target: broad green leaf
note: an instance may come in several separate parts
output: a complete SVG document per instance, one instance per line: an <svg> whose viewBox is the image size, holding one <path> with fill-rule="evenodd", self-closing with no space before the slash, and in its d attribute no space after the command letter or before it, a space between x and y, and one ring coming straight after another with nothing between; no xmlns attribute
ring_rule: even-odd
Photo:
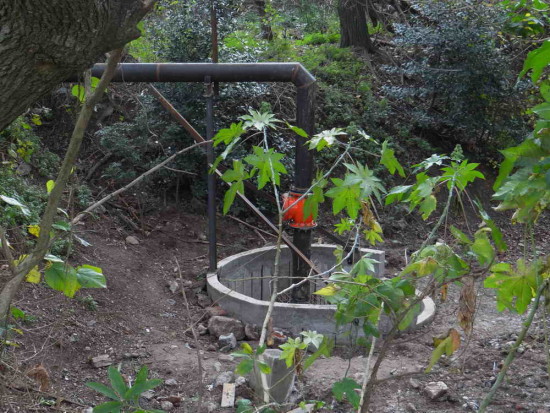
<svg viewBox="0 0 550 413"><path fill-rule="evenodd" d="M471 245L473 243L472 242L468 236L457 228L451 225L450 230L453 236L460 242L467 245Z"/></svg>
<svg viewBox="0 0 550 413"><path fill-rule="evenodd" d="M0 199L1 199L8 204L15 206L17 206L25 216L30 216L30 210L24 205L17 200L17 199L3 195L0 195Z"/></svg>
<svg viewBox="0 0 550 413"><path fill-rule="evenodd" d="M74 297L75 293L81 288L77 278L75 269L69 265L63 263L53 262L44 272L46 282L52 289L63 292L66 296L70 298Z"/></svg>
<svg viewBox="0 0 550 413"><path fill-rule="evenodd" d="M254 351L250 345L249 343L244 342L241 344L242 350L245 354L253 355Z"/></svg>
<svg viewBox="0 0 550 413"><path fill-rule="evenodd" d="M27 317L25 312L22 310L14 306L10 306L10 313L12 317L16 320L23 320Z"/></svg>
<svg viewBox="0 0 550 413"><path fill-rule="evenodd" d="M279 346L283 351L278 358L285 361L287 367L291 367L294 363L296 352L298 350L303 350L307 348L307 345L303 342L302 342L300 337L295 339L289 338L286 343Z"/></svg>
<svg viewBox="0 0 550 413"><path fill-rule="evenodd" d="M115 366L109 366L108 371L108 376L112 387L115 391L121 398L124 397L128 389L121 374Z"/></svg>
<svg viewBox="0 0 550 413"><path fill-rule="evenodd" d="M451 158L448 158L450 157L443 155L433 154L428 158L426 159L422 162L418 164L413 165L414 168L421 168L425 170L427 170L433 166L434 165L438 165L438 166L442 165L443 161Z"/></svg>
<svg viewBox="0 0 550 413"><path fill-rule="evenodd" d="M315 331L303 331L300 333L303 337L303 341L308 347L311 343L312 344L316 347L315 348L319 349L323 341L324 337L323 335L318 333Z"/></svg>
<svg viewBox="0 0 550 413"><path fill-rule="evenodd" d="M67 232L71 230L71 226L69 222L63 221L59 221L57 222L52 224L52 227L59 230L65 231Z"/></svg>
<svg viewBox="0 0 550 413"><path fill-rule="evenodd" d="M253 406L252 401L248 399L239 399L237 402L235 413L253 413L255 410Z"/></svg>
<svg viewBox="0 0 550 413"><path fill-rule="evenodd" d="M351 219L356 219L361 206L360 199L360 188L358 184L349 185L344 181L338 178L332 178L332 181L335 186L326 192L326 196L333 199L333 214L335 215L344 209L345 209Z"/></svg>
<svg viewBox="0 0 550 413"><path fill-rule="evenodd" d="M395 173L396 169L401 177L405 177L405 173L403 168L396 158L394 154L394 150L387 147L388 142L387 140L383 142L382 147L380 164L384 165L392 175Z"/></svg>
<svg viewBox="0 0 550 413"><path fill-rule="evenodd" d="M296 126L290 125L288 122L287 124L288 128L292 130L294 132L301 137L306 138L306 139L309 137L306 131Z"/></svg>
<svg viewBox="0 0 550 413"><path fill-rule="evenodd" d="M340 289L336 284L330 284L320 289L315 292L314 293L314 294L322 296L332 296L336 294Z"/></svg>
<svg viewBox="0 0 550 413"><path fill-rule="evenodd" d="M486 232L482 231L477 231L475 235L475 239L473 243L470 248L473 253L481 266L485 266L491 263L494 257L495 252L486 234Z"/></svg>
<svg viewBox="0 0 550 413"><path fill-rule="evenodd" d="M237 365L235 372L240 375L245 375L251 372L254 367L254 362L252 359L248 358L243 360Z"/></svg>
<svg viewBox="0 0 550 413"><path fill-rule="evenodd" d="M340 222L337 224L335 224L335 232L336 232L340 235L347 231L351 230L355 222L351 219L347 219L341 218Z"/></svg>
<svg viewBox="0 0 550 413"><path fill-rule="evenodd" d="M76 268L76 275L79 282L82 288L106 288L106 281L105 277L102 272L101 268L96 267L88 265L83 265Z"/></svg>
<svg viewBox="0 0 550 413"><path fill-rule="evenodd" d="M93 413L120 413L123 406L123 403L119 401L109 401L111 402L106 402L99 405L93 408Z"/></svg>
<svg viewBox="0 0 550 413"><path fill-rule="evenodd" d="M44 258L46 261L58 263L64 263L64 260L54 255L50 254L46 254Z"/></svg>
<svg viewBox="0 0 550 413"><path fill-rule="evenodd" d="M315 352L304 361L303 366L304 370L307 370L314 362L316 360L321 356L330 357L334 346L334 341L325 337L323 341L317 351Z"/></svg>
<svg viewBox="0 0 550 413"><path fill-rule="evenodd" d="M223 142L226 146L230 144L241 136L246 130L243 126L243 121L238 123L232 123L230 127L224 129L220 129L213 138L214 144L213 142L214 148Z"/></svg>
<svg viewBox="0 0 550 413"><path fill-rule="evenodd" d="M546 40L541 46L534 50L528 53L527 57L524 62L523 70L520 74L520 77L525 75L531 69L531 78L534 83L538 81L543 71L550 63L550 40Z"/></svg>
<svg viewBox="0 0 550 413"><path fill-rule="evenodd" d="M422 214L422 216L423 220L427 220L428 218L431 214L436 208L437 204L437 200L434 195L430 195L424 199L420 205L419 210Z"/></svg>
<svg viewBox="0 0 550 413"><path fill-rule="evenodd" d="M280 174L287 174L287 170L280 161L284 156L284 154L278 153L271 149L264 151L261 147L253 146L253 155L250 155L244 158L245 162L256 168L258 171L258 189L261 189L270 181L279 186L280 184Z"/></svg>
<svg viewBox="0 0 550 413"><path fill-rule="evenodd" d="M271 374L272 371L270 366L264 363L260 362L257 363L259 364L257 364L260 371L265 374Z"/></svg>
<svg viewBox="0 0 550 413"><path fill-rule="evenodd" d="M36 237L39 237L40 235L40 226L38 225L29 225L27 228L28 232L32 235Z"/></svg>
<svg viewBox="0 0 550 413"><path fill-rule="evenodd" d="M114 400L120 400L120 398L112 389L105 385L101 383L95 382L87 382L86 386Z"/></svg>
<svg viewBox="0 0 550 413"><path fill-rule="evenodd" d="M334 128L329 130L325 130L319 133L314 135L309 141L309 149L311 150L315 149L318 151L322 150L325 146L331 146L337 142L337 137L343 135L347 134L340 128Z"/></svg>
<svg viewBox="0 0 550 413"><path fill-rule="evenodd" d="M152 379L145 382L135 384L129 389L127 391L124 398L126 400L134 400L138 398L143 393L156 387L160 386L164 381L160 379Z"/></svg>
<svg viewBox="0 0 550 413"><path fill-rule="evenodd" d="M343 401L344 395L356 410L359 406L360 398L359 394L354 390L362 388L355 380L349 378L345 378L340 381L334 383L332 388L332 392L334 396L338 401Z"/></svg>
<svg viewBox="0 0 550 413"><path fill-rule="evenodd" d="M398 325L398 330L402 331L408 328L414 320L417 315L421 312L422 307L420 303L416 303L413 307L409 307L406 311L407 311L405 316L403 318Z"/></svg>
<svg viewBox="0 0 550 413"><path fill-rule="evenodd" d="M496 246L499 252L503 252L507 250L507 245L505 241L504 242L504 237L500 229L483 208L481 202L475 199L474 203L478 209L478 210L483 221L491 230L491 235Z"/></svg>
<svg viewBox="0 0 550 413"><path fill-rule="evenodd" d="M402 186L397 186L393 188L388 192L386 196L385 205L388 205L396 201L401 201L404 196L410 191L413 186L411 185L404 185Z"/></svg>
<svg viewBox="0 0 550 413"><path fill-rule="evenodd" d="M249 110L249 114L240 117L244 122L245 120L244 127L247 128L252 127L259 131L263 131L264 129L269 128L274 129L277 123L282 122L274 117L276 116L267 112L261 112L253 110Z"/></svg>
<svg viewBox="0 0 550 413"><path fill-rule="evenodd" d="M38 268L38 266L35 266L34 268L29 271L25 277L26 282L37 284L40 283L41 279L41 274Z"/></svg>
<svg viewBox="0 0 550 413"><path fill-rule="evenodd" d="M71 94L76 97L79 101L81 103L83 103L85 99L85 90L84 86L77 84L78 85L74 85L71 89Z"/></svg>
<svg viewBox="0 0 550 413"><path fill-rule="evenodd" d="M146 365L142 366L136 376L136 378L134 384L138 384L146 382L148 374L148 369Z"/></svg>
<svg viewBox="0 0 550 413"><path fill-rule="evenodd" d="M344 183L348 186L350 186L358 184L360 188L360 197L363 199L374 195L377 199L381 204L381 194L387 192L382 184L380 179L375 176L373 171L369 169L367 165L345 163L346 168L352 173L350 174L346 174Z"/></svg>
<svg viewBox="0 0 550 413"><path fill-rule="evenodd" d="M452 338L449 336L440 342L439 344L433 352L428 366L425 371L425 373L429 373L432 369L433 367L439 360L447 351L447 347L452 344Z"/></svg>
<svg viewBox="0 0 550 413"><path fill-rule="evenodd" d="M55 181L51 180L48 180L46 183L46 187L48 195L50 192L51 194L51 192L55 186Z"/></svg>

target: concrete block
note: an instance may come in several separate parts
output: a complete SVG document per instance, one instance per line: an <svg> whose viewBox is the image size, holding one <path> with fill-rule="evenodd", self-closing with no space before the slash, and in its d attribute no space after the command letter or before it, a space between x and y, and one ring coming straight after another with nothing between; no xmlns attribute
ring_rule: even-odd
<svg viewBox="0 0 550 413"><path fill-rule="evenodd" d="M284 403L290 395L294 385L295 373L293 368L287 368L285 361L278 359L283 351L276 349L267 349L263 354L263 362L270 366L272 370L270 374L266 375L267 383L270 394L270 399L278 403ZM254 391L258 399L263 399L263 390L261 376L259 369L255 368L251 375L250 384Z"/></svg>

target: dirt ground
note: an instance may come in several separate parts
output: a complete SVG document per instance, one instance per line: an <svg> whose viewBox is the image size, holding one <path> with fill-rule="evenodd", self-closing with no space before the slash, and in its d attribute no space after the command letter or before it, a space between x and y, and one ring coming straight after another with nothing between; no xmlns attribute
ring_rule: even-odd
<svg viewBox="0 0 550 413"><path fill-rule="evenodd" d="M115 219L105 215L98 220L88 220L77 232L93 245L79 248L72 260L101 267L109 280L106 290L81 290L76 299L68 299L42 285L26 285L15 303L35 320L18 323L24 334L16 338L20 347L10 349L1 372L3 379L0 385L0 412L66 411L78 412L107 400L85 386L85 382L96 381L107 383L107 367L95 368L90 362L90 358L107 354L126 376L132 377L140 366L148 365L151 376L171 381L156 389L149 400L144 400L144 407L160 409L160 401L169 396L177 403L174 412L195 412L200 380L196 349L189 327L191 321L206 323L209 316L204 307L204 291L207 266L206 216L185 213L186 208L171 207L146 217L147 234L132 232ZM493 292L478 288L478 303L474 331L455 356L437 365L430 374L423 374L433 348L433 337L457 325L458 287L452 286L446 303L439 303L435 320L428 326L398 338L382 368L380 378L384 380L376 390L372 412L456 412L473 411L490 388L503 358L505 345L516 337L524 317L496 311ZM550 396L544 351L543 321L539 317L526 340L523 353L519 355L489 411L495 412L550 412ZM331 384L347 375L360 382L365 360L361 355L346 360L345 349L339 349L334 357L318 360L297 385L294 401L321 399L327 403L323 411L352 412L349 404L336 402L331 395ZM393 274L428 232L427 225L411 215L384 225L387 241L381 248L386 250L388 275ZM211 386L220 373L234 370L236 362L219 351L213 336L200 336L200 353L204 370L205 403L210 412L235 411L219 408L222 388ZM222 218L218 226L219 256L223 257L264 245L272 239L228 218ZM25 376L25 371L41 363L49 374L50 388L46 391L37 391L38 385ZM449 388L448 396L439 401L432 401L421 392L425 383L443 381ZM190 307L189 315L180 292L172 293L168 287L168 281L179 281L176 259L180 266ZM505 230L513 257L521 248L521 234L508 225ZM538 235L547 254L549 249L548 225L541 225L543 231ZM237 386L237 397L253 397L246 385ZM132 245L125 240L129 234L135 236L140 244Z"/></svg>

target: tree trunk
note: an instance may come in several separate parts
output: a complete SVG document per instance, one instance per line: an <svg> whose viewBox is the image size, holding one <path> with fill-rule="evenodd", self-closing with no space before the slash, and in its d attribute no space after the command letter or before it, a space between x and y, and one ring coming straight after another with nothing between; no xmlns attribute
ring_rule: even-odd
<svg viewBox="0 0 550 413"><path fill-rule="evenodd" d="M0 0L0 91L0 130L2 130L37 100L71 75L81 72L92 65L107 52L121 47L128 42L140 36L136 25L152 6L153 0Z"/></svg>
<svg viewBox="0 0 550 413"><path fill-rule="evenodd" d="M266 13L266 0L255 0L254 2L256 6L260 19L262 38L269 41L273 40L274 36L270 22L268 13Z"/></svg>
<svg viewBox="0 0 550 413"><path fill-rule="evenodd" d="M371 53L376 51L368 34L366 14L367 13L365 0L339 0L338 5L338 13L340 21L340 28L341 36L340 47L354 47L365 50Z"/></svg>

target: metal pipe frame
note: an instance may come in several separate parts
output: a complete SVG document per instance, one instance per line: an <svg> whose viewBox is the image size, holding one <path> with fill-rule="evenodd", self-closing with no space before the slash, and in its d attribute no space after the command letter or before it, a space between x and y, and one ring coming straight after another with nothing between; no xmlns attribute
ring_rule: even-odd
<svg viewBox="0 0 550 413"><path fill-rule="evenodd" d="M297 87L296 110L296 124L311 136L314 134L314 123L316 78L299 63L295 62L287 63L121 63L117 68L112 82L205 82L205 78L211 83L226 82L291 82ZM311 186L313 174L313 152L309 151L305 141L300 142L297 136L295 156L295 163L294 190L303 191ZM311 255L311 231L305 230L294 230L293 242L308 259ZM305 263L294 254L293 265L293 277L307 277L310 269ZM309 288L305 282L303 288L294 290L293 299L298 302L306 300ZM210 266L215 268L216 262L216 247L215 234L210 234L210 245L214 239L214 247L210 249ZM105 69L105 64L95 64L91 71L94 77L101 77ZM215 224L215 211L209 202L209 222ZM209 113L207 118L212 119L210 103L208 103ZM66 81L78 81L78 77L74 76ZM208 136L214 132L209 130Z"/></svg>

